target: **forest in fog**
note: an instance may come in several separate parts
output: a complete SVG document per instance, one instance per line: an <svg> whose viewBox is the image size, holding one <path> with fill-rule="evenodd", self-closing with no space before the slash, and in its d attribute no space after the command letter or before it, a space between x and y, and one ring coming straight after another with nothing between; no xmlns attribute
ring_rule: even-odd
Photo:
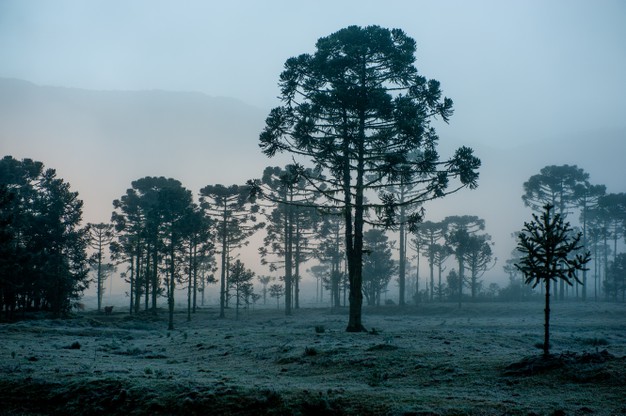
<svg viewBox="0 0 626 416"><path fill-rule="evenodd" d="M590 148L591 137L496 151L461 135L447 140L446 127L454 123L456 103L444 93L446 85L421 73L416 40L400 28L350 25L322 37L285 61L278 78L279 101L267 112L233 100L189 92L108 92L44 86L0 77L0 137L17 143L0 158L0 401L6 404L0 414L399 414L442 415L463 414L514 415L624 414L626 377L626 192L617 161L624 138L613 131ZM606 156L601 164L592 157L598 152Z"/></svg>
<svg viewBox="0 0 626 416"><path fill-rule="evenodd" d="M133 181L126 193L112 202L114 208L111 223L81 223L82 202L70 185L39 161L2 158L3 190L3 255L2 308L5 319L13 319L16 310L48 310L67 313L90 283L95 287L97 304L89 306L101 310L107 282L119 273L129 286L127 307L130 313L156 308L158 302L176 292L180 307L196 308L205 305L204 292L212 285L225 294L220 306L246 309L258 305L276 305L289 314L303 303L345 307L349 285L345 261L345 227L340 216L307 206L292 205L261 198L252 199L252 185L206 185L197 198L177 180L163 177L146 177ZM484 219L471 215L446 216L442 221L423 220L414 225L396 224L402 238L384 228L370 227L364 232L363 295L368 306L416 304L423 302L521 301L540 297L541 288L527 286L515 264L521 259L518 250L498 265ZM591 252L591 262L572 287L562 282L554 291L555 299L586 301L624 301L626 256L623 252L623 236L626 201L624 194L608 194L604 185L591 184L587 173L575 165L547 166L524 182L521 199L538 212L545 203L553 203L564 217L577 219L576 230L583 233L583 249ZM294 165L266 168L258 182L272 191L285 193L284 182ZM250 241L255 234L263 235L260 247L254 247L258 264L268 265L269 274L258 274L251 270L257 263L247 264L239 258L241 250L251 250ZM484 281L484 272L498 266L509 278L505 285ZM314 293L301 293L300 284L305 273L315 280ZM305 190L301 180L288 189L292 198ZM427 265L418 282L417 263ZM51 259L50 243L59 248ZM56 261L63 265L61 269L48 267Z"/></svg>

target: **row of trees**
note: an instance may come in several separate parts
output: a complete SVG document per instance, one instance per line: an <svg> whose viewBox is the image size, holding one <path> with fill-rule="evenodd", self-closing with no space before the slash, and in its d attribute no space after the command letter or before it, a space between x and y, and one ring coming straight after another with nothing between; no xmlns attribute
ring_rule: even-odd
<svg viewBox="0 0 626 416"><path fill-rule="evenodd" d="M339 306L342 281L347 274L349 297L348 331L363 331L361 311L364 296L369 303L378 304L385 277L377 269L388 254L382 228L398 229L400 257L398 272L399 304L406 303L407 247L411 244L428 259L430 271L429 297L441 296L442 285L434 283L434 270L453 254L458 264L456 290L460 304L466 285L475 297L483 273L493 265L490 237L482 233L484 221L475 217L449 217L439 224L423 222L423 203L463 189L477 187L479 161L468 147L460 147L448 160L441 160L436 148L438 137L431 123L437 118L447 122L452 114L452 100L442 96L439 83L419 75L415 65L415 41L398 29L352 26L318 40L315 52L288 59L280 78L282 104L270 112L258 144L268 158L283 152L293 156L293 163L283 168L267 168L259 180L251 180L244 186L209 185L200 190L199 202L177 180L160 177L146 177L133 182L124 195L115 201L111 224L93 224L79 231L80 212L73 228L83 245L90 244L96 253L99 307L107 268L101 255L108 244L115 262L128 266L123 273L130 285L130 307L134 314L142 307L156 311L157 297L168 298L169 326L173 326L174 294L181 285L188 290L188 318L196 307L196 295L206 283L213 281L219 255L220 309L221 317L233 295L236 307L255 300L249 284L253 276L237 258L238 251L264 225L268 230L259 256L274 270L282 270L286 314L298 307L301 264L316 256L327 269L332 302ZM588 184L587 179L560 180L560 185L531 178L524 199L530 205L550 200L563 216L575 206L566 190L576 189L577 206L584 208L583 242L591 241L595 210L602 208L602 198L592 186L578 192L577 186ZM606 226L598 241L600 250L611 237L617 247L618 225L605 218ZM85 269L71 274L83 283ZM15 211L29 212L30 199L24 199L26 205ZM10 242L22 237L21 231L6 237ZM377 283L368 278L369 271L383 280ZM39 297L30 295L25 297L37 305ZM605 247L605 276L609 269ZM31 187L41 186L39 181L31 180ZM1 221L14 221L9 215Z"/></svg>
<svg viewBox="0 0 626 416"><path fill-rule="evenodd" d="M588 298L590 288L593 288L593 295L596 300L602 291L606 298L625 300L626 294L626 276L623 272L626 268L626 254L620 251L620 241L625 237L626 221L626 193L607 193L605 185L595 185L590 182L588 173L575 165L545 166L538 174L532 176L523 184L524 193L522 197L525 204L537 213L543 212L544 206L548 204L554 207L554 213L566 220L578 214L578 227L573 228L574 232L581 232L581 249L591 253L592 266L582 271L580 282L576 282L570 291L563 280L553 282L553 293L556 299L562 300L567 297L578 297L584 301ZM515 269L511 266L518 260L515 254L507 263L506 270L512 278L515 278ZM594 283L589 282L590 271Z"/></svg>
<svg viewBox="0 0 626 416"><path fill-rule="evenodd" d="M273 180L262 179L249 182L254 194L284 207L272 217L284 232L268 239L268 250L283 257L285 293L288 314L292 304L292 294L298 295L298 272L295 268L306 255L306 235L297 231L307 227L299 218L302 212L294 207L340 218L348 270L350 310L347 331L365 331L361 318L363 294L364 225L368 223L391 227L399 225L402 231L420 220L419 204L477 184L479 161L469 148L462 147L448 160L441 160L436 150L437 136L431 122L436 116L447 122L452 113L452 100L442 96L439 82L420 76L415 66L415 41L398 29L352 26L318 40L314 55L304 54L287 61L280 81L282 105L272 110L260 138L261 150L269 157L286 151L297 159L287 173L275 172ZM145 178L134 182L126 194L114 202L113 222L118 237L111 245L116 261L127 263L132 309L138 311L141 297L155 309L157 296L164 290L169 304L171 327L176 285L180 280L190 288L195 287L201 264L210 265L210 250L221 254L221 316L227 300L227 273L231 252L245 242L247 232L254 232L254 204L233 189L221 187L217 191L208 187L200 191L205 201L195 205L190 192L174 179ZM216 223L214 240L206 234L212 231L204 211ZM404 275L400 272L401 304L404 300Z"/></svg>
<svg viewBox="0 0 626 416"><path fill-rule="evenodd" d="M452 256L456 259L458 269L452 274L453 278L448 280L448 296L457 298L460 306L463 298L463 287L469 287L472 300L476 298L482 285L482 275L495 265L496 259L493 254L491 236L482 232L485 228L485 221L477 216L449 216L439 222L426 221L418 225L411 243L419 255L420 253L427 259L429 272L429 284L427 290L428 299L432 302L436 298L441 301L445 294L442 274L446 260ZM437 272L437 281L435 281L435 268Z"/></svg>

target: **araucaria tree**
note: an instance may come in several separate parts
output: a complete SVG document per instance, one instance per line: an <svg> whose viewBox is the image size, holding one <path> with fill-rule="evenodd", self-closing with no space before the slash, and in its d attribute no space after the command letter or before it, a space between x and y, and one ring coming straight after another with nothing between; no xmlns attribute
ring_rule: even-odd
<svg viewBox="0 0 626 416"><path fill-rule="evenodd" d="M265 225L256 221L256 215L259 207L249 199L250 191L249 187L234 185L227 187L219 184L217 185L208 185L200 190L201 198L201 205L207 214L215 223L217 237L219 241L216 245L221 254L220 299L220 318L224 318L228 292L227 273L230 268L230 258L232 250L248 244L248 238Z"/></svg>
<svg viewBox="0 0 626 416"><path fill-rule="evenodd" d="M579 281L575 273L585 269L585 264L591 259L588 251L583 254L574 254L583 247L579 244L582 237L582 233L574 234L569 223L565 223L561 215L553 212L554 207L550 204L546 204L540 218L533 213L534 220L529 223L525 222L523 230L518 234L518 241L517 248L522 255L519 263L514 264L524 275L526 284L532 283L534 287L540 284L545 284L545 306L544 341L543 348L544 356L549 357L550 281L563 281L571 286L573 281Z"/></svg>
<svg viewBox="0 0 626 416"><path fill-rule="evenodd" d="M452 216L446 217L443 221L447 228L446 239L446 243L452 250L458 262L458 278L457 282L458 286L455 291L458 296L458 306L461 307L463 295L463 288L466 282L465 270L468 265L468 261L472 261L472 251L480 248L480 242L475 239L477 232L485 229L485 224L484 220L476 216L464 215L466 216ZM475 288L472 288L472 293L475 294ZM474 272L478 269L476 269L471 272L475 276ZM471 285L476 282L470 281ZM489 251L489 261L490 259L490 249Z"/></svg>
<svg viewBox="0 0 626 416"><path fill-rule="evenodd" d="M276 167L268 167L264 170L262 182L265 187L279 197L275 206L266 213L267 223L264 244L260 249L263 264L269 264L271 272L282 267L284 271L285 293L285 315L291 315L292 307L299 308L299 293L300 265L312 256L312 247L311 240L319 222L319 215L305 195L304 199L301 190L305 185L304 180L298 173L295 166L288 165L283 169Z"/></svg>
<svg viewBox="0 0 626 416"><path fill-rule="evenodd" d="M244 264L240 260L236 260L230 267L229 281L228 283L230 287L234 292L236 308L236 319L239 319L239 310L241 305L244 304L248 306L250 299L253 293L253 287L252 280L256 274L253 271L246 269Z"/></svg>
<svg viewBox="0 0 626 416"><path fill-rule="evenodd" d="M539 174L531 176L528 181L523 184L524 194L522 198L526 206L530 207L537 212L541 212L546 203L555 206L555 211L565 219L571 209L578 205L577 196L577 191L580 185L588 184L589 174L575 165L565 165L559 166L551 165L541 169ZM565 295L565 286L562 280L558 289L559 299L564 299ZM557 295L557 288L555 285L554 290L555 299Z"/></svg>
<svg viewBox="0 0 626 416"><path fill-rule="evenodd" d="M480 163L469 148L461 147L450 160L440 161L436 148L438 138L430 123L435 116L447 122L452 113L452 100L443 97L438 82L421 77L414 65L416 42L399 29L390 30L376 26L361 27L351 26L318 40L315 54L304 54L287 60L280 79L282 105L271 110L260 138L260 147L269 158L281 152L291 153L309 189L324 195L321 205L328 209L338 209L344 217L346 248L350 288L348 332L365 331L361 312L363 299L362 286L363 227L366 220L392 226L397 223L396 214L400 206L414 207L427 200L438 198L465 187L476 188ZM390 190L401 185L411 186L414 193L401 203ZM415 223L420 219L418 215L412 215L406 220ZM305 170L303 164L308 164L311 170Z"/></svg>
<svg viewBox="0 0 626 416"><path fill-rule="evenodd" d="M113 264L103 263L104 259L105 250L112 241L114 237L113 230L113 224L101 223L88 223L87 228L89 239L89 246L95 251L90 259L91 264L96 273L96 279L97 309L100 313L103 294L103 282L114 270Z"/></svg>
<svg viewBox="0 0 626 416"><path fill-rule="evenodd" d="M415 236L414 243L415 247L420 247L428 261L430 275L429 296L429 300L433 302L435 289L434 276L434 268L437 263L438 254L444 254L439 243L442 238L445 237L446 225L444 222L437 222L427 221L421 223L414 232ZM441 280L441 271L439 275L439 280ZM418 256L420 254L418 249Z"/></svg>
<svg viewBox="0 0 626 416"><path fill-rule="evenodd" d="M392 259L392 249L393 245L388 239L383 230L375 229L370 229L364 233L364 243L366 251L363 263L363 291L369 306L380 306L381 295L386 289L392 277L397 271L396 263Z"/></svg>
<svg viewBox="0 0 626 416"><path fill-rule="evenodd" d="M118 241L113 248L116 255L124 258L130 263L131 306L134 300L134 310L139 311L141 292L145 295L146 310L148 307L148 296L151 288L153 313L156 313L157 297L161 292L160 277L159 271L164 270L164 278L169 310L169 328L173 329L174 300L176 281L180 279L184 261L182 247L189 230L188 223L193 211L193 200L191 192L184 188L180 182L172 178L158 177L145 177L132 182L132 185L120 199L113 201L114 211L111 216L118 235Z"/></svg>
<svg viewBox="0 0 626 416"><path fill-rule="evenodd" d="M83 203L78 197L78 193L70 191L70 185L62 179L57 177L54 169L45 169L43 163L29 159L18 160L6 155L0 162L0 311L4 310L7 317L11 319L16 309L47 310L59 315L69 311L72 304L87 286L88 271L86 258L87 235L85 229L80 227Z"/></svg>

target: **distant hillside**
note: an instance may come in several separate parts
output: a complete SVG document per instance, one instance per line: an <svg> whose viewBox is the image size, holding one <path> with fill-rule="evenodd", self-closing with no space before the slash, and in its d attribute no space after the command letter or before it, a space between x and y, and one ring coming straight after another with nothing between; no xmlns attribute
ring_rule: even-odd
<svg viewBox="0 0 626 416"><path fill-rule="evenodd" d="M248 178L260 176L263 168L271 163L262 155L258 146L258 138L268 112L229 98L218 98L194 92L138 91L93 91L56 87L39 86L19 80L0 79L0 152L19 158L28 157L42 161L49 167L56 168L60 176L69 181L85 201L87 213L102 212L100 220L109 220L112 199L121 196L133 180L149 175L174 177L195 193L204 185L218 183L242 183Z"/></svg>

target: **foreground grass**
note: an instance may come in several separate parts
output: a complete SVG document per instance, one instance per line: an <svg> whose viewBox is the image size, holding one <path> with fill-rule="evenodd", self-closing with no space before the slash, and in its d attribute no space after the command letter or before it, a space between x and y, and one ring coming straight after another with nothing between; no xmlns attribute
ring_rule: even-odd
<svg viewBox="0 0 626 416"><path fill-rule="evenodd" d="M345 333L346 316L323 309L304 309L287 318L275 310L253 310L238 321L217 319L217 311L205 308L186 323L182 311L177 317L177 331L166 331L165 313L155 318L149 314L131 317L121 313L107 316L90 313L69 320L40 320L0 325L0 414L134 414L347 415L411 414L434 415L626 414L626 306L618 304L590 304L566 303L554 305L553 349L562 364L543 367L532 361L542 353L534 346L542 337L541 305L529 304L468 304L460 310L453 305L429 305L402 309L395 307L366 310L365 321L371 333L353 334ZM518 364L519 372L512 372L509 365Z"/></svg>

